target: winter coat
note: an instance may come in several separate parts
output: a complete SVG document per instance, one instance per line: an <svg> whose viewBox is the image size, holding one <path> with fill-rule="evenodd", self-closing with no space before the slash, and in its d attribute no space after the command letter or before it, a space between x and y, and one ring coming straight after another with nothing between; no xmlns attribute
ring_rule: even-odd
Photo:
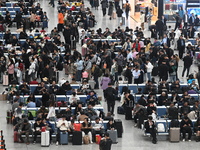
<svg viewBox="0 0 200 150"><path fill-rule="evenodd" d="M101 86L104 91L107 87L108 89L108 83L110 83L110 81L111 81L109 77L103 77L101 81Z"/></svg>
<svg viewBox="0 0 200 150"><path fill-rule="evenodd" d="M94 7L98 7L99 5L99 0L94 0Z"/></svg>
<svg viewBox="0 0 200 150"><path fill-rule="evenodd" d="M108 14L110 16L112 16L113 12L113 10L114 6L112 2L109 3Z"/></svg>

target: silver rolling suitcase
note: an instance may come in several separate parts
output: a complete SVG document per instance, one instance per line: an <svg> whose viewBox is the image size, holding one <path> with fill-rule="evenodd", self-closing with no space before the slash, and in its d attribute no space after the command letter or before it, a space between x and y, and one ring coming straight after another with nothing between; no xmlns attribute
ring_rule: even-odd
<svg viewBox="0 0 200 150"><path fill-rule="evenodd" d="M50 144L50 140L49 131L44 131L46 132L41 132L41 146L44 147L48 147Z"/></svg>

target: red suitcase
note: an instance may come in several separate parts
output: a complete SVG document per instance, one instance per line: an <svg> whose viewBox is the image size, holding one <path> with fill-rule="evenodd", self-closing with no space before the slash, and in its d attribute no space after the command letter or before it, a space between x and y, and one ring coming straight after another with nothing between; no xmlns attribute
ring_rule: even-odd
<svg viewBox="0 0 200 150"><path fill-rule="evenodd" d="M19 142L18 132L16 131L14 131L14 142Z"/></svg>

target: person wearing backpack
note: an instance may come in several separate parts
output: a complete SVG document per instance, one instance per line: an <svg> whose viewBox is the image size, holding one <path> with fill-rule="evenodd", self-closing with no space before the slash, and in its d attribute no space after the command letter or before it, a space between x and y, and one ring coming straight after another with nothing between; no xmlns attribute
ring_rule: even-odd
<svg viewBox="0 0 200 150"><path fill-rule="evenodd" d="M114 115L114 110L115 102L115 98L117 94L117 91L113 88L111 83L108 84L108 89L107 87L104 91L104 96L107 102L108 113L109 112L111 112L112 115Z"/></svg>
<svg viewBox="0 0 200 150"><path fill-rule="evenodd" d="M123 7L125 10L126 15L126 19L128 19L129 13L131 10L131 6L128 2L127 0L126 2L123 6Z"/></svg>
<svg viewBox="0 0 200 150"><path fill-rule="evenodd" d="M145 126L145 131L146 133L150 133L152 137L153 138L152 143L155 144L157 143L156 132L157 132L155 128L156 128L155 124L153 120L152 116L149 116L147 121L145 123L144 128Z"/></svg>
<svg viewBox="0 0 200 150"><path fill-rule="evenodd" d="M95 84L94 89L99 89L99 83L98 79L102 74L102 73L101 69L97 66L95 62L93 63L92 64L91 74L94 78Z"/></svg>

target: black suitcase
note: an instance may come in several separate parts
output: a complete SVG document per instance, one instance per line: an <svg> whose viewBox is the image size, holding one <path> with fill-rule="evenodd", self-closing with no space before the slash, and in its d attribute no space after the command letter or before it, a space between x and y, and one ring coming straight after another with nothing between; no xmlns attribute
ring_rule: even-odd
<svg viewBox="0 0 200 150"><path fill-rule="evenodd" d="M72 143L74 145L82 145L82 132L80 131L75 131L73 132Z"/></svg>
<svg viewBox="0 0 200 150"><path fill-rule="evenodd" d="M126 107L125 118L127 120L131 120L132 118L132 107Z"/></svg>
<svg viewBox="0 0 200 150"><path fill-rule="evenodd" d="M115 119L114 122L115 126L117 130L118 139L119 138L123 137L122 136L123 130L122 122L121 119Z"/></svg>
<svg viewBox="0 0 200 150"><path fill-rule="evenodd" d="M117 113L120 114L124 114L124 108L122 106L118 106L117 109Z"/></svg>

